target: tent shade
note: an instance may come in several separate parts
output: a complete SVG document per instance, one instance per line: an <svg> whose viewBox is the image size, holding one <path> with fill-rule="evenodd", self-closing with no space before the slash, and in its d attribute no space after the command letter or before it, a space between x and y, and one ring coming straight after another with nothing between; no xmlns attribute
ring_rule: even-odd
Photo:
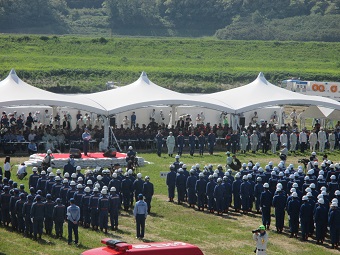
<svg viewBox="0 0 340 255"><path fill-rule="evenodd" d="M260 73L256 80L247 85L232 89L210 94L209 97L222 102L227 102L231 107L235 109L235 113L241 113L265 107L279 105L314 105L332 108L335 109L340 109L340 103L334 100L319 96L309 96L290 91L276 86L267 81L262 73Z"/></svg>
<svg viewBox="0 0 340 255"><path fill-rule="evenodd" d="M233 108L223 101L215 100L206 95L204 98L187 95L172 91L157 85L149 80L145 72L142 73L139 79L131 84L115 89L79 96L89 98L101 104L107 111L109 115L128 111L153 105L187 105L198 106L221 111L234 112Z"/></svg>
<svg viewBox="0 0 340 255"><path fill-rule="evenodd" d="M17 76L16 72L12 69L9 74L5 79L0 82L0 107L17 106L24 106L37 105L54 106L67 107L79 109L91 112L105 114L106 110L97 103L89 99L85 98L76 98L72 96L68 96L54 93L41 89L35 87L30 85L23 81Z"/></svg>

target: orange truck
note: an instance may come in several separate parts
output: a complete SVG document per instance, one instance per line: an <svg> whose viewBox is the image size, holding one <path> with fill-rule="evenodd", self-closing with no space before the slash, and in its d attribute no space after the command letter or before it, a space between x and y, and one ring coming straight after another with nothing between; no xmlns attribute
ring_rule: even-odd
<svg viewBox="0 0 340 255"><path fill-rule="evenodd" d="M202 251L196 246L187 243L181 242L171 242L150 243L130 244L120 241L107 238L100 241L107 246L92 249L86 251L81 254L84 255L126 255L130 254L137 255L204 255Z"/></svg>

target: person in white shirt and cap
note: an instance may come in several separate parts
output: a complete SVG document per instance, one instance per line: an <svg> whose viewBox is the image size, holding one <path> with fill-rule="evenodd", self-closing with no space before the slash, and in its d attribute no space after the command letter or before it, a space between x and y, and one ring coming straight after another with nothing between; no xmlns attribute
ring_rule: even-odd
<svg viewBox="0 0 340 255"><path fill-rule="evenodd" d="M324 127L321 127L319 132L318 135L319 150L320 152L324 152L325 146L326 141L327 143L327 138L326 133L323 128Z"/></svg>
<svg viewBox="0 0 340 255"><path fill-rule="evenodd" d="M278 141L278 137L276 132L274 129L270 135L271 149L272 154L276 154L277 145Z"/></svg>
<svg viewBox="0 0 340 255"><path fill-rule="evenodd" d="M167 138L166 143L168 150L168 154L171 158L173 155L175 144L175 137L174 137L172 132L169 132L169 136Z"/></svg>

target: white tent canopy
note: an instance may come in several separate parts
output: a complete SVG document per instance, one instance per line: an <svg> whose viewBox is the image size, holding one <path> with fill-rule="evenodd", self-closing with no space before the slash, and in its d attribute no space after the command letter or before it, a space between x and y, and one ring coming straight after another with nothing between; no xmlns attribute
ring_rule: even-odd
<svg viewBox="0 0 340 255"><path fill-rule="evenodd" d="M319 96L309 96L290 91L276 86L267 81L262 73L260 73L256 80L247 85L232 89L210 94L209 97L220 102L225 102L233 108L235 109L235 113L241 113L265 107L277 105L314 105L332 108L333 109L340 109L340 103L334 100Z"/></svg>
<svg viewBox="0 0 340 255"><path fill-rule="evenodd" d="M0 82L0 107L17 106L31 106L33 105L38 106L38 105L67 107L74 108L97 113L105 114L106 110L97 103L89 99L85 98L77 98L76 101L74 96L68 96L54 93L41 89L35 87L30 85L23 81L17 76L16 72L12 69L9 74L5 79Z"/></svg>
<svg viewBox="0 0 340 255"><path fill-rule="evenodd" d="M231 107L223 101L212 100L208 95L203 98L199 98L195 96L185 95L162 87L155 84L149 80L145 72L142 73L139 79L131 84L116 89L105 91L79 96L81 98L85 97L101 104L102 107L106 109L109 115L115 114L153 105L167 105L171 106L176 105L193 105L221 111L234 111Z"/></svg>
<svg viewBox="0 0 340 255"><path fill-rule="evenodd" d="M339 120L340 118L340 110L337 110L329 108L318 106L310 106L304 111L303 116L306 118L328 119L333 120Z"/></svg>

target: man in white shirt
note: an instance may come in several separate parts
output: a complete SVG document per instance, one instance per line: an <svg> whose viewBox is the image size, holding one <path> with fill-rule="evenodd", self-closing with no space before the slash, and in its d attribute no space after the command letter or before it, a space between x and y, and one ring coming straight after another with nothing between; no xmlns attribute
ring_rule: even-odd
<svg viewBox="0 0 340 255"><path fill-rule="evenodd" d="M22 180L27 174L25 163L23 163L18 167L17 174L18 179Z"/></svg>
<svg viewBox="0 0 340 255"><path fill-rule="evenodd" d="M307 140L307 133L306 135L304 128L301 133L300 131L299 139L300 145L301 154L302 152L303 154L306 148Z"/></svg>

